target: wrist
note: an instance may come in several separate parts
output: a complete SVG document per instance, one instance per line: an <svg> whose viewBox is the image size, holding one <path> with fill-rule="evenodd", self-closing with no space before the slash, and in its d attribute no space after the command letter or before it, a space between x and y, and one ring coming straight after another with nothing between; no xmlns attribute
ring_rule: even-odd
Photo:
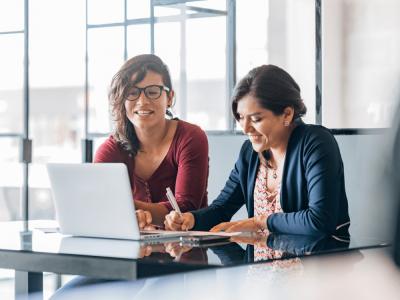
<svg viewBox="0 0 400 300"><path fill-rule="evenodd" d="M265 215L267 216L258 216L255 218L256 224L259 229L268 229L267 222L269 215Z"/></svg>
<svg viewBox="0 0 400 300"><path fill-rule="evenodd" d="M143 209L142 202L143 204L143 202L136 200L134 200L134 202L135 210L142 209Z"/></svg>

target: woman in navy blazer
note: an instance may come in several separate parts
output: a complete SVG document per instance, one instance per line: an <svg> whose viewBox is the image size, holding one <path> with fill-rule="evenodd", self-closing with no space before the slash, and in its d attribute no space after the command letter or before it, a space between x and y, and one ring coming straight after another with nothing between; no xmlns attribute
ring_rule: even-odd
<svg viewBox="0 0 400 300"><path fill-rule="evenodd" d="M240 122L244 132L250 139L243 144L237 161L223 190L209 207L193 212L183 214L184 221L174 211L165 217L166 230L210 230L216 232L224 229L228 232L237 231L261 231L285 234L326 235L349 235L348 229L350 224L347 199L345 189L343 164L337 142L329 130L322 126L304 124L300 118L306 113L306 108L300 96L300 88L290 75L276 66L264 65L250 71L236 86L231 101L232 111L236 120ZM276 188L279 188L281 212L254 216L254 194L270 191L267 201L272 201ZM229 222L232 217L242 206L246 205L249 219L233 222ZM263 190L256 182L263 166L266 172Z"/></svg>

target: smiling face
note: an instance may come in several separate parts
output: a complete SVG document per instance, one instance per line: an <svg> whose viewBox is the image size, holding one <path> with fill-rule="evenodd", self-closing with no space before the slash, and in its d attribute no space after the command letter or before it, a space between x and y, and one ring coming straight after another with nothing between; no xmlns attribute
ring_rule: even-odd
<svg viewBox="0 0 400 300"><path fill-rule="evenodd" d="M174 91L170 91L169 94L164 89L158 99L149 99L142 90L139 99L132 101L126 100L125 103L126 114L131 123L136 127L144 129L154 127L163 123L165 123L165 115L168 105L172 106ZM144 88L151 85L155 85L164 86L163 76L148 69L145 79L134 85L139 88ZM131 76L131 81L134 82L137 72Z"/></svg>
<svg viewBox="0 0 400 300"><path fill-rule="evenodd" d="M293 108L289 107L285 109L283 114L278 116L271 111L260 106L255 98L249 95L247 95L238 101L237 106L237 112L240 117L239 122L243 129L243 132L249 136L249 139L252 144L253 148L257 153L271 148L273 149L277 148L287 139L289 126L285 126L285 121L291 122L293 117Z"/></svg>

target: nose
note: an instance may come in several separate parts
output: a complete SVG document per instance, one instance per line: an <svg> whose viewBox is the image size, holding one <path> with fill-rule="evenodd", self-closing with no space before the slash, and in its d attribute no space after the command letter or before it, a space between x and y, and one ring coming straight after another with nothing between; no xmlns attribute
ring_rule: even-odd
<svg viewBox="0 0 400 300"><path fill-rule="evenodd" d="M148 99L145 93L143 92L145 91L141 91L141 93L138 99L137 100L137 104L138 104L142 106L150 102L150 101L149 97Z"/></svg>
<svg viewBox="0 0 400 300"><path fill-rule="evenodd" d="M244 134L247 134L252 132L253 131L252 128L250 121L245 118L241 121L242 130Z"/></svg>

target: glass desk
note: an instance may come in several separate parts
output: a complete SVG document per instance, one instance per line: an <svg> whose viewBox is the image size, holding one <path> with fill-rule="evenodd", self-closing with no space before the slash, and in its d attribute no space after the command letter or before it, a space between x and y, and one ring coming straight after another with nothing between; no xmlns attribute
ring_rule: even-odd
<svg viewBox="0 0 400 300"><path fill-rule="evenodd" d="M165 240L145 242L65 236L59 233L45 233L35 228L57 228L57 221L30 221L28 222L8 222L0 223L0 268L16 269L16 294L22 294L42 291L43 272L50 272L58 274L82 275L90 277L118 280L133 280L192 271L233 266L261 264L271 260L289 259L294 257L311 256L326 253L347 251L353 249L380 248L388 245L388 241L380 241L376 239L360 239L356 240L342 237L279 235L272 234L267 237L263 237L249 234L237 237L231 242L222 242L201 247L182 247L178 240Z"/></svg>

